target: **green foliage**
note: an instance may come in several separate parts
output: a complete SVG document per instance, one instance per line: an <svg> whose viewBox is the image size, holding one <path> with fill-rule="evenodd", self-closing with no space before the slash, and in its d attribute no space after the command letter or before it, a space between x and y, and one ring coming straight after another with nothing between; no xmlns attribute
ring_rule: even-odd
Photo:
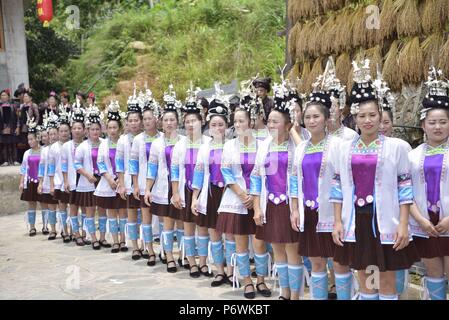
<svg viewBox="0 0 449 320"><path fill-rule="evenodd" d="M225 84L235 79L243 80L258 74L278 78L278 66L284 65L285 39L276 33L285 29L285 2L277 0L163 0L150 10L147 1L111 1L91 1L83 0L76 3L80 8L81 25L79 30L66 30L65 21L68 15L65 11L66 6L72 4L70 0L57 1L55 17L51 24L57 34L78 44L82 36L84 40L79 57L75 53L64 68L63 77L69 90L94 90L100 98L118 90L117 83L123 80L136 80L137 74L150 79L151 87L156 97L160 98L170 83L173 83L179 96L183 96L192 79L194 85L204 88L211 87L216 79ZM128 44L134 41L142 41L147 48L143 51L132 49ZM104 12L92 16L90 20L85 18L85 12L94 12ZM120 100L125 100L129 92L123 92Z"/></svg>

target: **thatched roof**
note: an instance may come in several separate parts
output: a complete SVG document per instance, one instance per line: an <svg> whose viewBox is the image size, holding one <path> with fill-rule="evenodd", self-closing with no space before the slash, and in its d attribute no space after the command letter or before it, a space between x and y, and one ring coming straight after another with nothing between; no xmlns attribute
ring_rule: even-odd
<svg viewBox="0 0 449 320"><path fill-rule="evenodd" d="M448 77L449 75L449 0L302 0L288 0L288 16L293 26L289 32L289 54L295 64L291 75L302 77L301 88L307 92L311 90L312 76L323 67L316 65L320 62L324 64L329 55L334 56L339 79L349 86L352 80L350 61L358 57L365 57L373 60L373 73L378 63L382 67L384 77L396 92L404 85L419 84L425 79L428 67L432 62L439 66Z"/></svg>

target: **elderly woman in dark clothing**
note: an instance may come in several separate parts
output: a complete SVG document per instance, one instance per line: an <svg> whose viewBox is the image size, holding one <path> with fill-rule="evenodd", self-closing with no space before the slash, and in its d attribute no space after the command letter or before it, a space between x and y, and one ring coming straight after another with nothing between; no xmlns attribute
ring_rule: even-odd
<svg viewBox="0 0 449 320"><path fill-rule="evenodd" d="M17 154L15 146L16 140L15 134L17 123L16 105L11 101L10 90L6 89L0 92L0 134L1 166L13 165L21 165L17 160Z"/></svg>
<svg viewBox="0 0 449 320"><path fill-rule="evenodd" d="M23 103L20 105L19 114L17 125L19 130L15 130L18 135L17 144L18 160L21 161L23 157L24 152L29 148L27 140L28 129L26 124L27 120L27 115L37 123L39 122L39 112L38 107L33 101L33 97L30 91L25 89L25 92L19 94L19 95L23 94Z"/></svg>

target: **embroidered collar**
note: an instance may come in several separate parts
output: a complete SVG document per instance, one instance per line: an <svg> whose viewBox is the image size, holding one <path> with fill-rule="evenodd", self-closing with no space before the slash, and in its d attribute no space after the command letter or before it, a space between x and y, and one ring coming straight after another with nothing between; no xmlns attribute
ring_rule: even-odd
<svg viewBox="0 0 449 320"><path fill-rule="evenodd" d="M354 147L354 152L357 153L362 154L373 153L377 153L378 148L381 146L381 141L379 137L377 138L373 141L367 146L365 144L361 138L362 137L359 137Z"/></svg>
<svg viewBox="0 0 449 320"><path fill-rule="evenodd" d="M428 144L426 144L426 150L425 155L428 156L441 154L445 154L449 148L449 146L448 142L446 142L438 146L434 147Z"/></svg>

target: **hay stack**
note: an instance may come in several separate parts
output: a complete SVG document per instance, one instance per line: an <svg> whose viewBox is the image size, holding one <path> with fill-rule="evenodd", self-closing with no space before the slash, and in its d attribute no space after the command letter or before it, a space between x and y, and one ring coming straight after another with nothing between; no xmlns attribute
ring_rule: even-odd
<svg viewBox="0 0 449 320"><path fill-rule="evenodd" d="M413 84L418 85L425 79L424 74L424 61L423 52L420 45L418 37L414 37L404 45L402 49L399 54L399 71L402 83L405 84Z"/></svg>

